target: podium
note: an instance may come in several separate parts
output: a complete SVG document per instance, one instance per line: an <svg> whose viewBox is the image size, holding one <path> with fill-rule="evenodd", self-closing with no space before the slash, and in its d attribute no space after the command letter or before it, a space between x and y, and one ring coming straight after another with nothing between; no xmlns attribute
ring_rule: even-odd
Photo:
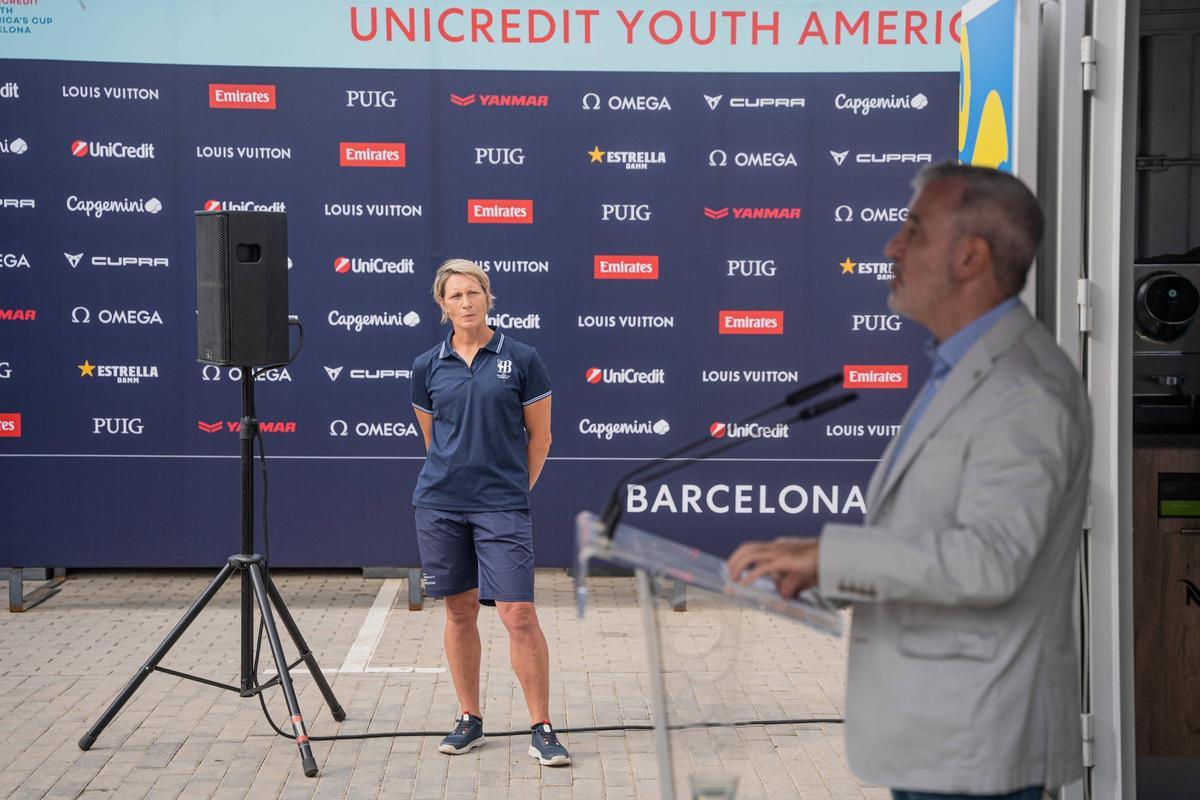
<svg viewBox="0 0 1200 800"><path fill-rule="evenodd" d="M578 611L581 618L585 615L588 603L587 577L590 562L598 561L634 570L643 625L650 685L650 706L663 799L676 800L673 763L661 634L655 609L656 580L670 578L684 585L719 595L728 603L779 615L833 636L841 635L842 627L838 610L814 591L805 592L792 601L781 598L769 580L763 579L750 586L742 586L731 579L724 559L690 546L620 523L611 537L600 518L585 510L576 516L576 551L575 588Z"/></svg>

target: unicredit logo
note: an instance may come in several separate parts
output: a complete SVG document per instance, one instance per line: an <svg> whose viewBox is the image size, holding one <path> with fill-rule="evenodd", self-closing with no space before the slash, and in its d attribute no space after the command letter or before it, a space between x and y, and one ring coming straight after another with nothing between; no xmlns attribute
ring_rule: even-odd
<svg viewBox="0 0 1200 800"><path fill-rule="evenodd" d="M130 145L119 142L100 143L81 140L75 140L71 145L71 154L77 157L136 159L155 159L155 146L151 143L144 143L136 145Z"/></svg>
<svg viewBox="0 0 1200 800"><path fill-rule="evenodd" d="M631 368L615 369L592 367L585 371L585 381L590 384L610 383L617 384L665 384L665 370L660 368L647 371L639 371Z"/></svg>
<svg viewBox="0 0 1200 800"><path fill-rule="evenodd" d="M843 387L849 389L908 389L908 365L844 365L843 372L844 379Z"/></svg>
<svg viewBox="0 0 1200 800"><path fill-rule="evenodd" d="M248 109L263 110L276 108L276 85L240 84L209 84L209 107L227 109Z"/></svg>
<svg viewBox="0 0 1200 800"><path fill-rule="evenodd" d="M336 274L413 274L415 266L414 259L408 258L392 261L381 257L367 258L355 258L343 256L334 258L333 265Z"/></svg>
<svg viewBox="0 0 1200 800"><path fill-rule="evenodd" d="M771 310L720 310L719 315L719 334L781 335L784 331L784 312Z"/></svg>
<svg viewBox="0 0 1200 800"><path fill-rule="evenodd" d="M639 280L657 280L659 276L659 255L629 256L604 255L595 255L594 260L594 279Z"/></svg>
<svg viewBox="0 0 1200 800"><path fill-rule="evenodd" d="M765 425L757 423L744 424L738 423L715 422L710 425L710 437L715 438L751 438L755 439L770 438L789 438L789 428L786 422L773 425Z"/></svg>
<svg viewBox="0 0 1200 800"><path fill-rule="evenodd" d="M379 167L402 168L406 166L406 145L402 142L340 142L340 167Z"/></svg>
<svg viewBox="0 0 1200 800"><path fill-rule="evenodd" d="M528 199L468 199L467 222L473 224L533 224L533 201Z"/></svg>

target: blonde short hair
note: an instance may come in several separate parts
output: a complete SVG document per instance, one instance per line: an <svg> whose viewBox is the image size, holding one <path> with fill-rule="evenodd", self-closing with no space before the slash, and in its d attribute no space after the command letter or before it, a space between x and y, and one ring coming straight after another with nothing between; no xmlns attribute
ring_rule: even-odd
<svg viewBox="0 0 1200 800"><path fill-rule="evenodd" d="M495 297L491 292L490 281L486 273L478 264L466 259L450 259L442 264L436 272L432 290L433 297L440 309L444 294L446 281L453 275L461 275L475 279L480 285L487 298L487 310L491 311L494 305ZM449 319L443 309L440 322L446 323Z"/></svg>

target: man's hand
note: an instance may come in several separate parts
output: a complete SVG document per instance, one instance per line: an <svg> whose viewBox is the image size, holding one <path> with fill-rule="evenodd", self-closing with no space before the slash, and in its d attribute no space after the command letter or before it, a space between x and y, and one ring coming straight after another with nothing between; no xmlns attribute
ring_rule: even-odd
<svg viewBox="0 0 1200 800"><path fill-rule="evenodd" d="M728 559L730 577L745 586L764 576L772 577L781 596L788 599L795 597L798 593L817 584L818 578L819 544L817 540L792 537L781 537L771 542L753 541L742 544Z"/></svg>

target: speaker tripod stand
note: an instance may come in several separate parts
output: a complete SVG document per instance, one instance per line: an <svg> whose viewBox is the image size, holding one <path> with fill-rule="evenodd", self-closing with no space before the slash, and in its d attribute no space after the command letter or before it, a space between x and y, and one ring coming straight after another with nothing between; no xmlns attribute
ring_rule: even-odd
<svg viewBox="0 0 1200 800"><path fill-rule="evenodd" d="M305 776L312 777L318 773L289 671L303 661L319 688L335 721L345 720L345 714L269 574L263 556L253 552L253 440L259 429L255 416L253 379L250 368L242 368L242 417L240 422L242 551L229 557L224 566L98 720L77 743L81 750L89 750L103 731L151 673L156 671L238 693L242 697L253 697L278 683L286 700ZM158 666L160 662L234 572L241 572L240 647L240 686L234 686ZM256 603L277 669L277 676L259 686L256 675L254 649L254 607ZM299 653L299 659L288 665L272 612L273 605Z"/></svg>

